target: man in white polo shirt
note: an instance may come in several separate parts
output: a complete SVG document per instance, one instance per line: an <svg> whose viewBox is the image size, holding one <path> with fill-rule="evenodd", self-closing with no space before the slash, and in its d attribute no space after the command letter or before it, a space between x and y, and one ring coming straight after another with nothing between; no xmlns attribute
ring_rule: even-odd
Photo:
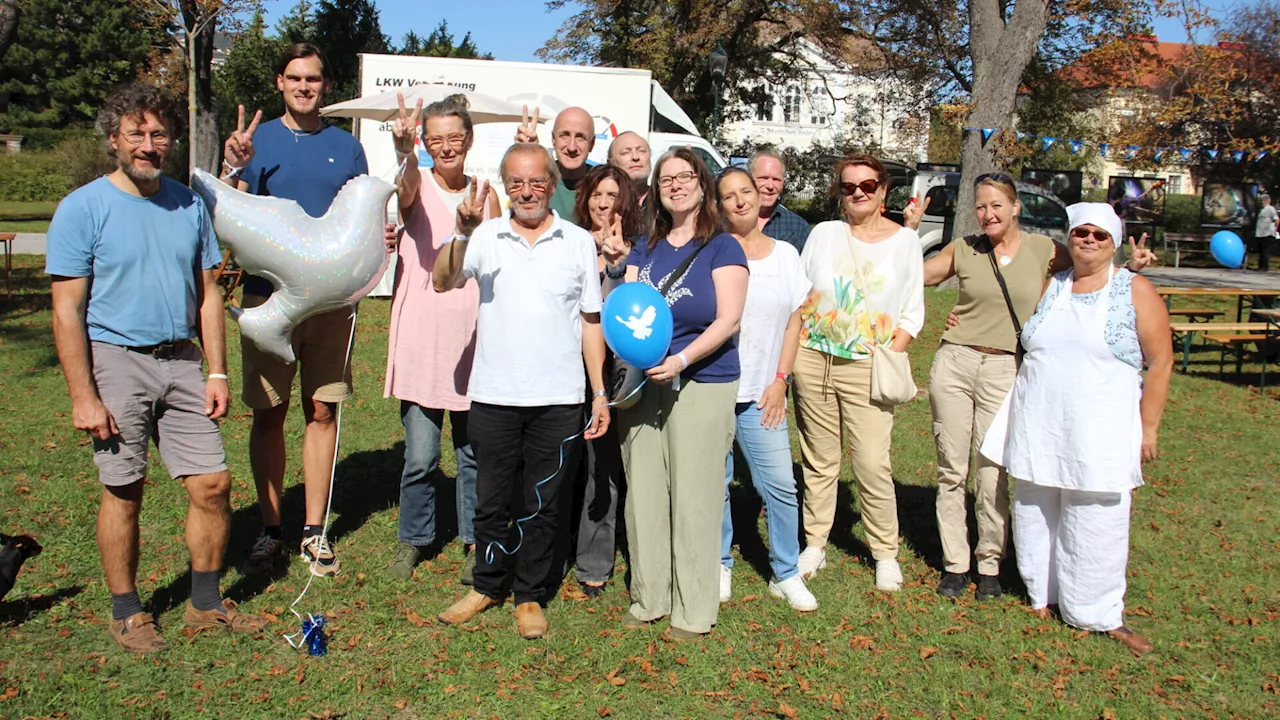
<svg viewBox="0 0 1280 720"><path fill-rule="evenodd" d="M509 554L514 556L513 591L518 632L527 639L542 637L548 626L540 606L560 576L552 571L560 482L575 469L583 440L603 436L610 421L603 372L605 346L600 322L601 296L594 241L590 234L550 210L550 199L559 181L556 164L544 146L517 142L506 153L499 168L512 206L509 215L483 222L469 238L455 237L434 265L434 289L440 293L462 286L466 279L475 278L480 288L476 351L469 388L472 405L468 431L477 462L476 555L474 590L438 616L444 624L459 624L504 601ZM581 437L581 400L585 392L582 368L584 361L593 394L591 425ZM522 500L518 520L511 516L512 497L518 486ZM470 198L459 209L460 216L476 211Z"/></svg>

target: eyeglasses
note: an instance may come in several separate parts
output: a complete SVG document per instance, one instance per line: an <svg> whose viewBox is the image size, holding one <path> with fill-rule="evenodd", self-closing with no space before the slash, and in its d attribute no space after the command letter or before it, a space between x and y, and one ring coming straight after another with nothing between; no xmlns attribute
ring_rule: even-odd
<svg viewBox="0 0 1280 720"><path fill-rule="evenodd" d="M431 150L439 150L447 143L452 149L459 150L464 146L466 139L466 135L450 135L445 137L437 136L426 137L424 141L425 146Z"/></svg>
<svg viewBox="0 0 1280 720"><path fill-rule="evenodd" d="M508 194L518 192L527 185L534 193L541 193L547 190L549 183L549 178L544 177L530 179L508 178L505 181L505 186Z"/></svg>
<svg viewBox="0 0 1280 720"><path fill-rule="evenodd" d="M850 183L844 182L840 183L840 191L843 196L853 196L857 190L861 190L864 195L870 195L876 192L879 188L881 184L877 179L868 179L858 183Z"/></svg>
<svg viewBox="0 0 1280 720"><path fill-rule="evenodd" d="M1006 173L1000 172L993 172L980 175L974 181L975 186L985 181L990 180L999 183L1013 185L1014 181L1012 177Z"/></svg>
<svg viewBox="0 0 1280 720"><path fill-rule="evenodd" d="M683 186L691 184L696 181L698 177L697 173L690 171L686 171L673 175L660 177L658 180L659 187L664 188L670 187L676 182Z"/></svg>
<svg viewBox="0 0 1280 720"><path fill-rule="evenodd" d="M1072 237L1079 239L1085 239L1091 236L1100 242L1113 242L1110 234L1102 230L1091 230L1085 227L1076 227L1071 232Z"/></svg>
<svg viewBox="0 0 1280 720"><path fill-rule="evenodd" d="M138 131L131 131L122 134L126 141L132 146L137 147L142 145L149 136L154 147L164 147L169 144L170 139L166 132L154 132L149 134Z"/></svg>

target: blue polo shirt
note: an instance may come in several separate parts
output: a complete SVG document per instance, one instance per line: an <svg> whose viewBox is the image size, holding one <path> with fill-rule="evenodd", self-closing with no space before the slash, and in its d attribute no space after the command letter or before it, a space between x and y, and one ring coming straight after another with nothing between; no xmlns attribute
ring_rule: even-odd
<svg viewBox="0 0 1280 720"><path fill-rule="evenodd" d="M267 195L296 201L308 215L319 218L325 214L339 191L350 179L369 173L364 149L351 134L334 126L322 125L318 131L307 133L293 131L278 118L260 125L253 138L254 155L240 176L248 185L248 192L258 195ZM243 281L244 293L268 297L273 289L269 280L246 274Z"/></svg>
<svg viewBox="0 0 1280 720"><path fill-rule="evenodd" d="M72 192L58 206L47 234L46 271L51 275L91 279L87 304L87 327L90 340L118 345L139 347L196 337L198 316L197 295L200 271L219 267L221 255L205 205L189 188L168 178L162 178L159 192L148 198L134 196L119 189L105 176Z"/></svg>

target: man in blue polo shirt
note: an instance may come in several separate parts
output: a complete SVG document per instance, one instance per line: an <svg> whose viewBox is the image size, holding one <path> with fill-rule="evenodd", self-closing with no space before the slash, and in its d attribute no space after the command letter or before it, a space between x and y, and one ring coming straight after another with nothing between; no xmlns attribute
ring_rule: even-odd
<svg viewBox="0 0 1280 720"><path fill-rule="evenodd" d="M257 632L264 624L260 618L237 612L233 601L221 599L219 577L230 525L230 480L217 419L226 414L229 398L225 360L223 305L213 274L221 258L208 213L200 198L182 184L161 176L161 167L181 133L186 108L165 90L136 83L112 93L99 113L98 123L118 164L117 170L74 191L59 205L48 232L46 271L52 276L53 326L56 349L71 396L73 426L90 434L103 488L96 535L113 607L108 633L126 650L142 654L166 648L151 616L143 610L135 585L139 546L139 515L147 471L149 443L154 440L170 474L183 482L190 498L185 529L192 570L191 596L184 615L187 628ZM201 360L207 360L210 373L206 384Z"/></svg>
<svg viewBox="0 0 1280 720"><path fill-rule="evenodd" d="M286 453L284 430L293 379L300 366L302 403L306 427L302 451L305 493L305 516L301 552L316 576L336 575L340 565L323 529L337 438L336 407L353 394L348 349L353 340L353 314L343 309L311 317L293 329L292 340L297 363L286 364L242 337L243 399L254 415L250 438L250 460L258 493L263 529L244 567L247 573L267 569L281 548L281 503ZM323 122L319 115L320 103L329 86L322 54L316 46L304 42L288 48L277 65L277 86L284 98L284 115L259 126L260 110L246 129L241 106L238 127L225 143L222 181L247 192L295 200L311 217L323 216L346 181L368 172L364 151L353 135ZM246 308L264 304L273 290L268 280L246 275L242 305Z"/></svg>

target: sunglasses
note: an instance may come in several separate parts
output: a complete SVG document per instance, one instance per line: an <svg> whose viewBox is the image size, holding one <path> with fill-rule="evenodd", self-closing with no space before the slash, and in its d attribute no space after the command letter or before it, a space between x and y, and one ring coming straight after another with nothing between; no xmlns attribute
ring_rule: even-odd
<svg viewBox="0 0 1280 720"><path fill-rule="evenodd" d="M850 183L844 182L840 183L840 191L843 196L853 196L856 190L860 190L866 195L870 195L876 192L881 185L877 179L868 179L858 183Z"/></svg>
<svg viewBox="0 0 1280 720"><path fill-rule="evenodd" d="M994 182L1013 185L1014 181L1013 179L1008 173L998 172L993 172L980 175L975 179L974 184L976 185L988 180L994 181Z"/></svg>
<svg viewBox="0 0 1280 720"><path fill-rule="evenodd" d="M1096 240L1100 242L1113 242L1110 234L1102 230L1091 230L1084 227L1077 227L1071 231L1072 237L1079 239L1085 239L1091 236Z"/></svg>

